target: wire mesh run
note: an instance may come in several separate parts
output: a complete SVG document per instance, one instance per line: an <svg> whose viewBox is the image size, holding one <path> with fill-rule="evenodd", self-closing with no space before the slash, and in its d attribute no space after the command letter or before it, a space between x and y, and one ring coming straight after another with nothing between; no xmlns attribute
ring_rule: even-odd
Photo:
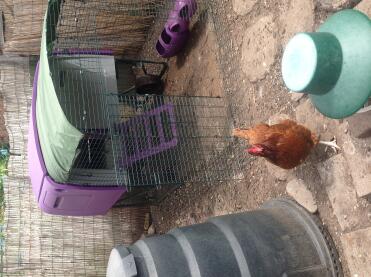
<svg viewBox="0 0 371 277"><path fill-rule="evenodd" d="M208 2L201 0L196 1L192 0L177 1L171 0L128 0L88 1L70 1L52 0L49 5L49 13L50 19L48 28L52 29L56 28L55 37L51 32L49 37L53 42L53 48L61 50L78 49L100 50L104 49L108 49L112 51L117 55L136 56L146 40L149 31L155 21L164 23L169 19L175 19L182 18L186 21L196 18L199 20L203 20L204 11L208 10ZM172 10L177 10L176 15L171 13Z"/></svg>
<svg viewBox="0 0 371 277"><path fill-rule="evenodd" d="M142 186L158 186L172 184L181 184L189 182L210 182L230 180L235 174L236 167L230 166L234 153L233 141L230 136L231 130L230 120L228 107L223 99L217 98L156 96L152 95L140 96L126 96L110 95L118 98L120 102L110 105L110 119L112 123L111 134L99 132L94 135L90 135L88 140L83 140L81 147L85 147L85 152L81 148L81 153L72 172L71 182L80 183L84 180L90 184L101 184L100 179L103 175L95 175L94 171L110 164L115 167L103 180L117 179L119 186L123 184L129 187ZM91 160L96 164L96 168L91 168ZM108 154L107 149L112 148L112 154ZM91 146L90 150L86 147L89 142ZM105 143L105 147L98 147ZM99 157L99 159L91 159L93 157Z"/></svg>
<svg viewBox="0 0 371 277"><path fill-rule="evenodd" d="M126 24L129 17L137 24L158 18L167 17L176 3L188 3L187 8L178 11L183 18L190 16L189 8L197 2L191 1L141 1L137 2L127 1L90 2L53 0L49 5L46 17L46 43L50 72L61 107L69 122L83 134L66 182L78 185L93 186L126 186L126 187L175 185L191 182L211 182L228 180L234 176L233 167L225 161L233 155L229 112L227 103L222 99L194 97L154 96L149 89L146 96L122 93L118 84L134 79L124 74L124 81L118 80L117 63L112 55L118 50L114 46L125 44L119 36L120 32L112 29L120 25L120 15ZM198 1L198 9L202 9L202 1ZM132 43L129 35L126 41ZM130 65L125 72L130 72Z"/></svg>
<svg viewBox="0 0 371 277"><path fill-rule="evenodd" d="M70 0L60 1L52 0L61 12L61 16L55 19L60 21L58 29L58 37L61 48L70 48L74 46L78 48L87 47L111 49L117 55L135 56L141 48L147 37L148 32L155 21L164 23L168 18L170 10L174 8L174 0L138 0L78 1ZM8 0L0 2L0 7L3 19L2 23L4 31L3 36L4 45L1 45L3 53L9 53L26 55L39 55L41 39L43 19L48 6L48 0ZM197 0L197 11L194 17L199 17L203 10L208 10L208 1L202 0ZM99 45L95 44L99 40Z"/></svg>

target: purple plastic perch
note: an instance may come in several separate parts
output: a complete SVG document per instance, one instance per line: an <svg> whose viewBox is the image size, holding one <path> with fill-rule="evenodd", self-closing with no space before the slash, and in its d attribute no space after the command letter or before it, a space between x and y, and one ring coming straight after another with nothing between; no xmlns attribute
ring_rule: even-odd
<svg viewBox="0 0 371 277"><path fill-rule="evenodd" d="M176 146L178 142L177 138L176 127L174 112L174 108L172 104L167 104L152 110L121 124L116 125L116 130L124 139L122 144L124 157L122 160L121 166L128 167L137 161L144 159L172 148Z"/></svg>
<svg viewBox="0 0 371 277"><path fill-rule="evenodd" d="M126 190L124 187L84 187L72 184L62 184L56 183L53 179L49 177L42 154L37 130L36 113L37 84L39 64L38 63L35 73L33 85L33 89L29 127L28 136L28 166L33 192L41 210L49 214L71 216L90 216L106 214L109 209L113 206L120 197Z"/></svg>

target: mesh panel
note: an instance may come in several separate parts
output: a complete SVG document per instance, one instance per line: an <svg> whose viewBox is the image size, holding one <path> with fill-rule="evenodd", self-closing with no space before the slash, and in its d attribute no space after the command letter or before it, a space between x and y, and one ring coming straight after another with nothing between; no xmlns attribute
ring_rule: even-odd
<svg viewBox="0 0 371 277"><path fill-rule="evenodd" d="M179 185L190 182L212 183L235 179L244 161L234 150L234 142L230 136L232 126L228 101L222 98L185 97L172 95L187 95L186 91L168 91L163 95L137 95L138 71L143 62L126 59L140 59L142 48L154 24L163 26L175 4L172 0L54 1L49 6L49 15L47 39L48 58L52 79L61 106L70 123L83 133L67 182L81 186L126 186L131 190L116 205L128 206L158 202ZM123 209L113 209L105 216L75 218L50 216L41 212L35 199L28 177L26 148L31 95L31 84L40 52L42 25L48 6L46 0L6 0L0 2L0 6L3 13L4 40L1 49L6 58L1 59L1 93L4 97L5 109L5 118L12 154L8 165L9 175L4 181L5 201L4 243L1 267L1 273L5 276L104 276L109 252L114 245L122 243L129 244L136 240L141 233L147 208ZM192 21L203 22L203 16L210 12L209 2L197 0L197 13L192 17ZM160 94L157 86L149 86L142 90L149 94ZM190 14L189 8L177 10L179 16L187 19ZM29 59L19 56L32 56L33 63L29 67Z"/></svg>
<svg viewBox="0 0 371 277"><path fill-rule="evenodd" d="M106 267L110 251L115 244L129 244L137 240L143 231L145 214L149 212L147 207L137 208L111 209L106 216L86 217L65 217L48 215L40 210L31 186L28 176L27 162L32 162L27 160L27 138L30 107L32 75L36 63L29 64L29 58L11 57L0 57L1 92L6 130L9 134L10 154L8 166L8 175L3 179L4 191L4 202L2 207L4 219L0 221L1 230L0 243L2 248L0 276L105 276Z"/></svg>
<svg viewBox="0 0 371 277"><path fill-rule="evenodd" d="M70 123L85 135L80 142L67 182L87 186L126 186L130 189L137 186L152 186L177 185L189 182L211 182L227 180L236 175L225 160L232 156L230 116L227 104L224 99L217 99L196 97L156 96L144 96L132 95L119 91L115 62L110 54L118 51L117 45L121 46L133 42L130 36L124 38L118 28L122 25L121 20L127 23L133 20L135 26L143 23L142 33L147 34L150 21L164 19L175 6L173 1L143 1L139 2L121 1L91 1L87 2L75 1L54 1L49 3L46 25L46 41L50 69L55 89L64 112ZM189 4L179 8L176 13L183 18L189 18L194 5L194 1L184 1ZM141 51L137 48L127 49L125 54L130 56ZM200 0L198 10L206 8ZM146 93L156 93L149 88ZM131 35L138 37L132 29Z"/></svg>

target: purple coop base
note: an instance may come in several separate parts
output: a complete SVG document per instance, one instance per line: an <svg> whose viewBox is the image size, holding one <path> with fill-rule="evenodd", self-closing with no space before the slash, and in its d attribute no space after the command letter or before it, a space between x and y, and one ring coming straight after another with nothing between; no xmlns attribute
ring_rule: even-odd
<svg viewBox="0 0 371 277"><path fill-rule="evenodd" d="M106 214L109 209L113 206L120 197L126 190L124 187L83 187L72 184L61 184L54 182L49 176L43 158L40 146L38 135L36 117L36 105L37 89L38 69L39 65L37 65L34 80L28 138L28 161L29 173L34 194L41 210L49 214L69 216L90 216Z"/></svg>
<svg viewBox="0 0 371 277"><path fill-rule="evenodd" d="M178 145L175 119L174 112L174 108L172 104L166 104L116 126L116 130L123 139L122 148L123 146L123 154L124 158L122 160L121 166L128 167L137 161L144 159L172 148Z"/></svg>

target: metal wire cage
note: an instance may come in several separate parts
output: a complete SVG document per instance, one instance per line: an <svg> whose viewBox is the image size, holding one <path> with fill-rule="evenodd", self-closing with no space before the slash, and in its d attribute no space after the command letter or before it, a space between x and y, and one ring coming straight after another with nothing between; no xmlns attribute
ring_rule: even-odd
<svg viewBox="0 0 371 277"><path fill-rule="evenodd" d="M211 182L232 180L237 174L233 171L239 167L232 164L235 153L231 136L231 118L228 104L221 98L172 96L166 95L155 95L148 91L146 95L131 94L123 93L118 84L128 82L133 79L124 74L125 81L117 79L117 65L114 55L118 50L123 38L118 38L116 32L111 32L120 22L115 15L120 14L119 18L139 21L152 20L154 15L161 17L166 14L174 2L154 1L142 1L139 7L135 2L110 1L106 2L96 1L72 1L50 0L44 23L44 36L42 40L40 63L41 68L38 78L38 89L43 91L41 98L38 102L38 129L44 157L51 177L60 183L67 183L83 186L125 186L129 191L139 187L153 188L152 195L145 198L158 198L158 192L165 187L172 189L178 185L191 182ZM55 125L64 131L63 135L57 130L52 138L49 134ZM122 54L134 57L141 49L131 49L134 51ZM59 106L63 115L56 120ZM53 93L57 102L53 109ZM123 71L130 72L130 66ZM188 12L180 13L186 17ZM129 37L126 43L132 43ZM62 145L63 150L56 149Z"/></svg>

